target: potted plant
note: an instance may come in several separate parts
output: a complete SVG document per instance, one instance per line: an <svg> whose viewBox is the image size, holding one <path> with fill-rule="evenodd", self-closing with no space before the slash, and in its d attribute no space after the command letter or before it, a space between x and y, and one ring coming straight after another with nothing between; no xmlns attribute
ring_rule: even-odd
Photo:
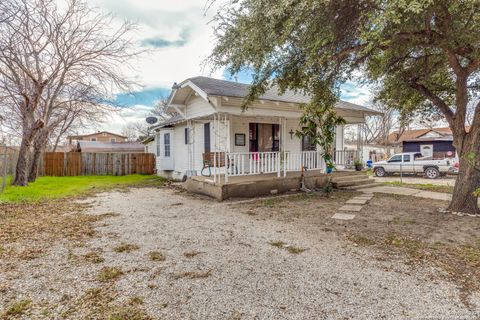
<svg viewBox="0 0 480 320"><path fill-rule="evenodd" d="M361 171L363 168L363 163L360 159L356 159L354 162L355 170L357 171Z"/></svg>
<svg viewBox="0 0 480 320"><path fill-rule="evenodd" d="M332 162L328 162L330 163L327 163L326 169L326 173L328 174L332 173L335 167L333 163Z"/></svg>

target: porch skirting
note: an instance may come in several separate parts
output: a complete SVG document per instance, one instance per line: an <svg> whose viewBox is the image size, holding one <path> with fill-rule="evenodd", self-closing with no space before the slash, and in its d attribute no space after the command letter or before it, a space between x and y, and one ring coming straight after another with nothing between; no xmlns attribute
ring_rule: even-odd
<svg viewBox="0 0 480 320"><path fill-rule="evenodd" d="M252 198L257 197L298 191L301 183L301 174L298 172L290 172L284 177L279 177L275 174L264 174L251 176L233 177L226 183L215 183L209 178L198 176L190 177L184 184L184 188L188 191L193 193L205 195L213 198L219 201L230 199ZM327 185L328 175L319 171L310 171L305 173L305 181L307 188L321 188ZM343 174L343 172L334 172L331 176L337 176Z"/></svg>

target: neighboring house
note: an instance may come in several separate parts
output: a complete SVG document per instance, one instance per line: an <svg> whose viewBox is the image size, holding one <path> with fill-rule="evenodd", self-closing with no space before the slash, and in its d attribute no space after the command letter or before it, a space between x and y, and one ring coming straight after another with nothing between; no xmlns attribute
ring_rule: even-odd
<svg viewBox="0 0 480 320"><path fill-rule="evenodd" d="M76 141L88 141L109 142L114 143L121 142L125 142L127 141L127 137L122 135L105 131L101 131L95 133L82 135L68 136L67 138L70 145L74 145Z"/></svg>
<svg viewBox="0 0 480 320"><path fill-rule="evenodd" d="M142 143L144 146L145 153L149 153L156 154L156 148L155 139L154 135L143 140Z"/></svg>
<svg viewBox="0 0 480 320"><path fill-rule="evenodd" d="M387 159L394 154L394 148L390 146L371 144L366 144L361 146L361 157L364 162L370 160L374 162L383 160ZM358 148L357 144L345 143L344 150L357 150Z"/></svg>
<svg viewBox="0 0 480 320"><path fill-rule="evenodd" d="M85 141L79 140L73 150L71 151L78 152L107 153L145 153L144 144L137 142L121 142L115 143L109 142Z"/></svg>
<svg viewBox="0 0 480 320"><path fill-rule="evenodd" d="M245 110L241 108L242 99L247 95L249 85L245 84L204 77L195 77L174 85L169 101L168 109L177 113L171 119L151 127L156 131L155 140L158 174L175 179L179 179L202 174L202 169L207 165L211 167L213 181L217 181L217 175L222 175L226 182L230 176L251 175L267 173L275 173L279 176L285 176L288 171L300 171L302 166L312 169L324 170L325 166L321 154L310 141L309 137L297 137L295 133L299 128L299 119L302 114L298 104L309 102L310 97L288 91L281 96L275 88L269 90ZM365 107L339 100L335 108L336 112L345 119L348 124L364 124L366 116L381 114ZM346 154L357 152L344 151L343 126L337 126L334 148L336 164L342 165L345 159L354 157Z"/></svg>
<svg viewBox="0 0 480 320"><path fill-rule="evenodd" d="M450 127L443 127L441 128L422 129L410 130L405 130L401 135L398 131L390 134L388 138L388 142L395 147L397 152L420 152L425 157L432 157L435 159L442 159L448 157L452 157L456 155L456 151L453 145L453 136Z"/></svg>

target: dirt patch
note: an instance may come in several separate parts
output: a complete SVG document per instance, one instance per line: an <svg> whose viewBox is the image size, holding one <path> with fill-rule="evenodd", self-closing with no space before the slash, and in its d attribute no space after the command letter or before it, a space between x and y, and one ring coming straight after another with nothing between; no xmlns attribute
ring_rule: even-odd
<svg viewBox="0 0 480 320"><path fill-rule="evenodd" d="M88 238L94 236L96 232L93 224L107 217L111 217L114 213L107 213L96 215L89 215L82 212L89 206L86 204L80 204L62 200L53 200L33 203L0 204L0 256L2 259L15 258L22 260L31 260L37 258L42 255L49 246L56 241L63 239L79 243Z"/></svg>
<svg viewBox="0 0 480 320"><path fill-rule="evenodd" d="M301 195L289 198L264 200L245 205L238 205L237 208L252 218L261 220L266 218L295 223L301 230L313 233L317 230L331 232L338 237L343 237L357 245L374 250L378 255L379 260L398 259L412 267L432 266L440 269L439 277L453 281L461 288L463 302L468 305L468 297L471 292L480 292L480 219L473 217L459 217L439 212L439 208L447 206L445 202L401 196L376 194L355 218L348 222L334 220L330 218L343 203L342 201L352 197L355 193L347 192L335 192L331 198L314 195ZM282 247L286 245L281 240L270 244Z"/></svg>

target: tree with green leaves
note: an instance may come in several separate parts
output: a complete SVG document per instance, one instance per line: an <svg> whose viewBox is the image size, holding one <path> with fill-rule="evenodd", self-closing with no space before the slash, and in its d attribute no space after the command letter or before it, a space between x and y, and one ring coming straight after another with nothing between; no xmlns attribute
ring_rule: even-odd
<svg viewBox="0 0 480 320"><path fill-rule="evenodd" d="M400 111L403 116L418 112L436 114L441 113L453 131L454 145L460 159L460 168L449 209L453 211L480 214L475 191L480 184L480 104L478 100L480 80L480 0L296 0L232 0L220 8L215 20L217 43L209 59L215 67L226 67L233 75L245 69L253 70L254 76L247 104L273 84L277 85L282 90L296 90L313 96L310 110L321 110L326 114L330 112L339 94L340 85L347 80L358 78L375 86L376 99ZM470 127L466 128L467 109L474 109Z"/></svg>

